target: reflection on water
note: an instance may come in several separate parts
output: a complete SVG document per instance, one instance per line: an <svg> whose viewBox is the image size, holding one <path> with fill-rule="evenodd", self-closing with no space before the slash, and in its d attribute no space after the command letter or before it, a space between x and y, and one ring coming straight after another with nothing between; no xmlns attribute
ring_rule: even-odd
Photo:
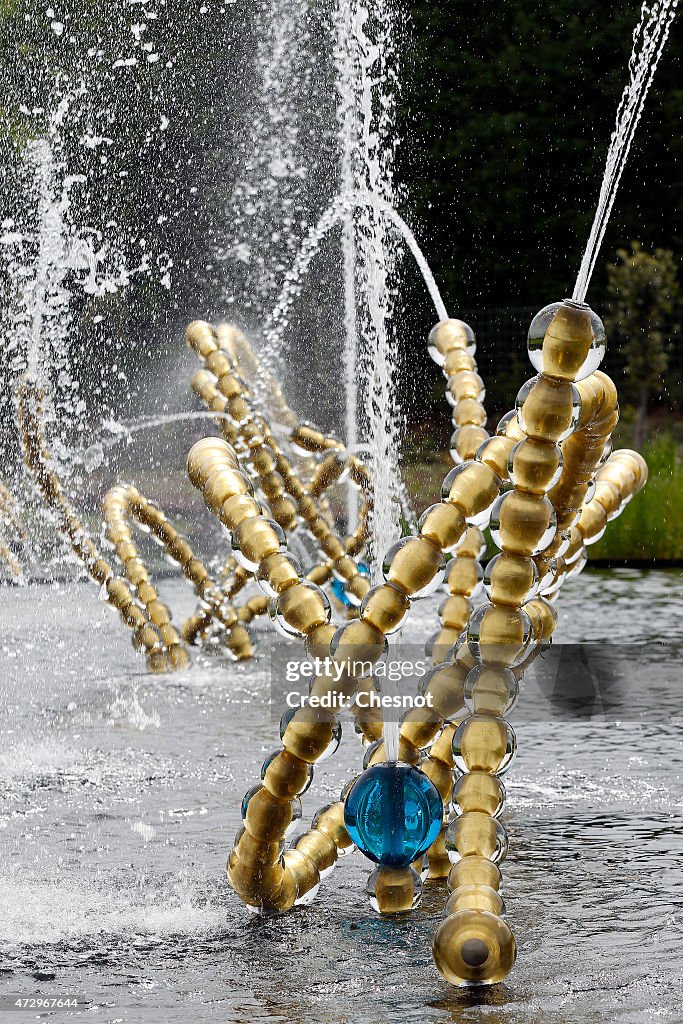
<svg viewBox="0 0 683 1024"><path fill-rule="evenodd" d="M431 965L431 937L446 901L441 885L428 884L421 908L407 919L387 922L372 915L363 892L370 865L355 853L337 869L312 907L277 919L251 919L226 885L222 866L238 825L239 801L278 737L259 699L268 684L267 632L256 667L205 662L180 677L148 678L116 621L88 586L60 585L0 591L0 733L0 992L84 992L93 1002L88 1013L97 1021L351 1022L410 1021L564 1024L600 1021L636 1022L681 1020L683 917L681 888L683 735L675 672L683 634L673 598L681 592L679 574L622 571L586 574L561 596L561 640L630 643L661 637L668 643L654 659L646 651L637 666L644 701L660 705L647 719L518 720L519 757L508 778L510 853L504 869L505 897L520 947L517 966L505 985L476 993L449 990ZM324 766L304 800L305 817L337 793L361 760L358 742L348 726L339 754ZM432 633L435 607L420 607L413 637ZM192 603L179 584L171 583L173 608Z"/></svg>

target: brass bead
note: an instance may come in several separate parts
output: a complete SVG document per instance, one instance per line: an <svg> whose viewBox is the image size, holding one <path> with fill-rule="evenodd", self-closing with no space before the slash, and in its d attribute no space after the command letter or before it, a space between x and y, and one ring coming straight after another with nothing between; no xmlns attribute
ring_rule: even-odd
<svg viewBox="0 0 683 1024"><path fill-rule="evenodd" d="M266 866L272 866L281 862L282 852L282 840L278 838L264 841L255 837L242 826L235 840L234 851L237 856L244 861Z"/></svg>
<svg viewBox="0 0 683 1024"><path fill-rule="evenodd" d="M445 600L441 605L439 609L439 616L443 626L450 629L454 629L459 635L465 627L469 618L472 606L470 601L465 597L461 595L452 595Z"/></svg>
<svg viewBox="0 0 683 1024"><path fill-rule="evenodd" d="M305 789L309 780L310 767L308 763L296 757L285 748L271 760L263 777L263 786L275 797L281 800L291 800Z"/></svg>
<svg viewBox="0 0 683 1024"><path fill-rule="evenodd" d="M399 761L407 764L418 765L420 762L420 750L401 734L399 741ZM385 763L386 759L386 753L384 743L380 742L368 761L368 766Z"/></svg>
<svg viewBox="0 0 683 1024"><path fill-rule="evenodd" d="M510 454L516 443L512 438L502 435L494 435L484 441L476 451L476 460L490 467L502 481L507 479L509 471L508 466Z"/></svg>
<svg viewBox="0 0 683 1024"><path fill-rule="evenodd" d="M574 380L586 360L593 341L593 333L590 310L578 308L563 303L558 308L546 331L542 346L542 361L543 373L569 381Z"/></svg>
<svg viewBox="0 0 683 1024"><path fill-rule="evenodd" d="M228 400L228 410L230 415L237 423L241 423L249 418L251 414L251 409L247 400L240 397L236 397Z"/></svg>
<svg viewBox="0 0 683 1024"><path fill-rule="evenodd" d="M168 660L171 667L174 671L184 671L189 667L190 661L188 653L179 642L168 647L167 654Z"/></svg>
<svg viewBox="0 0 683 1024"><path fill-rule="evenodd" d="M449 378L461 373L473 373L476 377L476 365L473 356L461 349L453 349L447 353L444 360L442 369L445 376Z"/></svg>
<svg viewBox="0 0 683 1024"><path fill-rule="evenodd" d="M454 734L456 730L456 726L452 724L446 724L431 746L429 753L430 758L440 760L452 770L454 766L454 761L452 749L452 742Z"/></svg>
<svg viewBox="0 0 683 1024"><path fill-rule="evenodd" d="M147 612L153 625L158 626L167 625L170 621L170 615L167 607L160 600L155 600L147 603Z"/></svg>
<svg viewBox="0 0 683 1024"><path fill-rule="evenodd" d="M508 727L503 719L489 715L476 714L463 721L454 741L454 745L459 742L460 754L469 772L477 771L495 773L509 760L508 739Z"/></svg>
<svg viewBox="0 0 683 1024"><path fill-rule="evenodd" d="M90 574L95 581L101 585L103 585L112 574L112 566L103 558L98 558L90 569Z"/></svg>
<svg viewBox="0 0 683 1024"><path fill-rule="evenodd" d="M515 444L510 454L509 463L509 475L518 489L541 495L548 491L556 479L560 463L560 449L554 441L547 441L529 437Z"/></svg>
<svg viewBox="0 0 683 1024"><path fill-rule="evenodd" d="M434 960L438 970L448 983L458 986L492 984L503 981L514 965L516 957L516 947L514 938L507 924L503 919L485 911L463 910L446 918L435 932L433 948Z"/></svg>
<svg viewBox="0 0 683 1024"><path fill-rule="evenodd" d="M577 528L584 540L584 543L589 544L598 540L602 535L607 525L608 519L607 513L603 506L598 502L591 501L583 507L577 523Z"/></svg>
<svg viewBox="0 0 683 1024"><path fill-rule="evenodd" d="M241 857L234 849L228 861L228 879L232 887L246 903L257 906L269 904L271 899L278 893L283 883L284 871L283 864L279 862L275 864L265 864ZM294 894L297 886L293 884Z"/></svg>
<svg viewBox="0 0 683 1024"><path fill-rule="evenodd" d="M443 367L447 380L448 388L453 398L457 403L467 400L474 400L480 405L484 388L483 380L476 371L466 368L459 369L449 373L446 366L450 359L447 357ZM465 422L479 422L474 420L466 420Z"/></svg>
<svg viewBox="0 0 683 1024"><path fill-rule="evenodd" d="M162 650L152 650L147 652L146 657L146 667L149 672L155 674L162 674L167 672L169 668L169 663L167 658Z"/></svg>
<svg viewBox="0 0 683 1024"><path fill-rule="evenodd" d="M452 771L446 764L439 760L434 758L428 757L421 765L422 771L432 782L439 792L445 804L449 801L453 787L453 776Z"/></svg>
<svg viewBox="0 0 683 1024"><path fill-rule="evenodd" d="M288 870L284 870L281 885L275 893L269 896L265 905L266 909L271 909L280 913L285 912L292 908L297 898L298 894L297 884L294 876L292 872Z"/></svg>
<svg viewBox="0 0 683 1024"><path fill-rule="evenodd" d="M554 536L556 525L554 510L551 503L546 496L527 493L514 490L506 493L494 510L491 519L491 529L497 534L496 543L507 552L528 556L543 550Z"/></svg>
<svg viewBox="0 0 683 1024"><path fill-rule="evenodd" d="M538 576L535 564L532 558L528 556L518 555L505 551L493 559L486 570L487 590L492 603L520 607L529 597L536 584Z"/></svg>
<svg viewBox="0 0 683 1024"><path fill-rule="evenodd" d="M333 838L318 829L313 829L299 837L294 844L295 849L307 855L316 866L319 872L326 872L336 864L337 858L337 848Z"/></svg>
<svg viewBox="0 0 683 1024"><path fill-rule="evenodd" d="M474 654L484 664L506 666L513 664L521 657L529 641L530 625L528 617L524 611L510 606L488 605L482 613L479 608L475 614L479 616L474 630L472 620L468 628L468 640Z"/></svg>
<svg viewBox="0 0 683 1024"><path fill-rule="evenodd" d="M430 638L425 646L425 651L436 666L446 660L452 647L456 644L460 637L462 630L457 628L443 626Z"/></svg>
<svg viewBox="0 0 683 1024"><path fill-rule="evenodd" d="M175 539L168 547L168 554L172 559L181 565L188 563L193 557L193 552L188 542L178 534Z"/></svg>
<svg viewBox="0 0 683 1024"><path fill-rule="evenodd" d="M216 386L221 395L229 402L243 395L243 388L239 381L234 376L231 372L220 374L216 374L219 378Z"/></svg>
<svg viewBox="0 0 683 1024"><path fill-rule="evenodd" d="M444 492L447 487L451 478L448 494L444 494L444 499L457 506L467 519L477 516L489 508L499 493L501 481L497 475L487 466L482 463L472 461L466 463L447 477L444 482Z"/></svg>
<svg viewBox="0 0 683 1024"><path fill-rule="evenodd" d="M474 855L486 857L497 862L503 859L507 849L507 839L505 831L497 820L484 812L471 811L461 814L449 827L452 832L452 841L460 857L465 858Z"/></svg>
<svg viewBox="0 0 683 1024"><path fill-rule="evenodd" d="M269 501L277 498L283 495L285 489L283 479L280 473L274 471L264 475L260 481L260 486L263 493Z"/></svg>
<svg viewBox="0 0 683 1024"><path fill-rule="evenodd" d="M211 462L220 457L224 462L226 467L237 468L238 463L233 449L221 438L213 437L207 437L195 443L188 454L186 465L188 476L195 487L201 488L207 477L205 471L205 463Z"/></svg>
<svg viewBox="0 0 683 1024"><path fill-rule="evenodd" d="M463 513L455 505L441 502L430 507L421 518L419 524L419 530L421 537L427 539L442 551L446 553L454 551L460 542L467 528Z"/></svg>
<svg viewBox="0 0 683 1024"><path fill-rule="evenodd" d="M322 452L328 447L325 437L318 431L305 425L299 424L291 431L290 438L293 444L307 452Z"/></svg>
<svg viewBox="0 0 683 1024"><path fill-rule="evenodd" d="M320 589L309 583L299 581L283 591L277 599L277 612L291 628L301 634L306 635L316 627L328 623L330 618L330 609L324 594Z"/></svg>
<svg viewBox="0 0 683 1024"><path fill-rule="evenodd" d="M149 578L148 570L140 558L134 558L129 560L125 564L125 568L126 574L131 584L136 587L143 582L147 582Z"/></svg>
<svg viewBox="0 0 683 1024"><path fill-rule="evenodd" d="M505 789L499 778L485 771L475 770L460 776L454 787L453 794L453 801L457 802L462 812L481 811L493 817L500 813L505 800Z"/></svg>
<svg viewBox="0 0 683 1024"><path fill-rule="evenodd" d="M310 658L314 659L317 658L323 661L329 656L331 643L336 631L336 627L333 623L328 623L317 626L306 635L306 651Z"/></svg>
<svg viewBox="0 0 683 1024"><path fill-rule="evenodd" d="M449 892L463 885L486 885L498 890L501 885L501 873L499 867L488 858L474 855L462 858L454 864L450 870L448 879Z"/></svg>
<svg viewBox="0 0 683 1024"><path fill-rule="evenodd" d="M291 801L277 799L266 788L262 787L252 795L247 804L245 819L245 828L253 837L262 841L270 841L284 836L285 831L292 819L292 808Z"/></svg>
<svg viewBox="0 0 683 1024"><path fill-rule="evenodd" d="M188 345L197 352L200 356L205 357L217 348L212 329L210 325L203 321L198 320L190 323L185 330L185 334Z"/></svg>
<svg viewBox="0 0 683 1024"><path fill-rule="evenodd" d="M338 850L346 850L354 846L344 823L344 806L342 802L337 802L321 809L315 816L312 823L312 828L320 831L332 838Z"/></svg>
<svg viewBox="0 0 683 1024"><path fill-rule="evenodd" d="M148 623L144 622L134 628L132 637L133 647L138 651L160 649L160 640L155 628Z"/></svg>
<svg viewBox="0 0 683 1024"><path fill-rule="evenodd" d="M413 909L415 898L415 875L410 867L397 868L383 865L373 871L372 882L379 913L389 915L394 915L408 912Z"/></svg>
<svg viewBox="0 0 683 1024"><path fill-rule="evenodd" d="M288 497L284 495L283 496L272 499L270 503L271 514L274 520L286 531L291 531L296 527L298 519L298 510L296 504Z"/></svg>
<svg viewBox="0 0 683 1024"><path fill-rule="evenodd" d="M436 711L442 719L449 719L458 712L462 711L463 715L467 713L464 708L463 691L464 682L468 671L458 665L446 663L431 673L424 691L430 697L432 710Z"/></svg>
<svg viewBox="0 0 683 1024"><path fill-rule="evenodd" d="M306 579L318 586L323 587L329 580L332 574L329 564L318 564L311 568L306 575Z"/></svg>
<svg viewBox="0 0 683 1024"><path fill-rule="evenodd" d="M511 703L516 699L516 691L511 692L510 670L490 667L482 664L476 671L476 676L471 687L471 704L475 714L485 714L503 717L510 708ZM466 689L470 690L469 682ZM530 606L526 604L525 611Z"/></svg>
<svg viewBox="0 0 683 1024"><path fill-rule="evenodd" d="M389 635L397 630L403 624L410 608L410 602L406 594L397 587L390 584L382 584L369 591L361 607L361 614L363 619L383 634Z"/></svg>
<svg viewBox="0 0 683 1024"><path fill-rule="evenodd" d="M606 480L602 479L597 482L596 491L592 500L601 503L607 514L608 521L614 518L618 515L622 505L622 492L620 488Z"/></svg>
<svg viewBox="0 0 683 1024"><path fill-rule="evenodd" d="M254 469L259 475L265 475L275 470L276 466L276 461L270 449L265 447L252 453L251 458L251 462Z"/></svg>
<svg viewBox="0 0 683 1024"><path fill-rule="evenodd" d="M348 581L358 574L358 568L356 563L353 558L344 554L335 560L335 566L334 566L336 573Z"/></svg>
<svg viewBox="0 0 683 1024"><path fill-rule="evenodd" d="M248 478L242 473L234 469L225 468L218 470L208 477L202 489L205 501L212 511L217 511L227 499L237 495L244 495L254 493Z"/></svg>
<svg viewBox="0 0 683 1024"><path fill-rule="evenodd" d="M570 433L574 422L575 404L578 400L578 393L570 382L554 379L541 375L529 382L531 386L523 401L519 414L519 421L523 430L528 436L547 441L559 442Z"/></svg>
<svg viewBox="0 0 683 1024"><path fill-rule="evenodd" d="M464 398L459 400L455 408L453 420L456 425L461 426L471 424L481 427L485 425L487 418L485 410L479 401L474 398Z"/></svg>
<svg viewBox="0 0 683 1024"><path fill-rule="evenodd" d="M315 714L310 708L305 711L298 711L289 722L282 738L282 742L287 751L299 760L312 764L325 752L332 742L334 730L334 724L332 719L323 713Z"/></svg>
<svg viewBox="0 0 683 1024"><path fill-rule="evenodd" d="M454 448L457 453L458 459L462 462L473 460L477 452L481 446L489 437L488 432L481 426L473 424L464 424L456 429L451 439L451 453Z"/></svg>
<svg viewBox="0 0 683 1024"><path fill-rule="evenodd" d="M460 886L453 890L446 905L445 914L449 915L465 910L486 911L500 917L504 911L504 903L498 892L492 886L471 884L470 885Z"/></svg>
<svg viewBox="0 0 683 1024"><path fill-rule="evenodd" d="M475 560L481 557L486 548L486 540L481 530L477 527L473 526L469 526L459 547L457 553L459 559L470 558Z"/></svg>
<svg viewBox="0 0 683 1024"><path fill-rule="evenodd" d="M223 525L231 532L247 519L261 516L261 509L256 499L247 494L240 494L229 498L225 501L217 513Z"/></svg>
<svg viewBox="0 0 683 1024"><path fill-rule="evenodd" d="M347 594L355 598L357 602L361 603L371 588L371 584L369 579L358 572L353 578L347 581L345 588Z"/></svg>
<svg viewBox="0 0 683 1024"><path fill-rule="evenodd" d="M459 551L455 558L451 560L447 568L446 580L449 591L452 595L463 595L469 598L480 582L481 568L473 558L460 555Z"/></svg>
<svg viewBox="0 0 683 1024"><path fill-rule="evenodd" d="M442 720L436 711L432 708L427 706L410 708L401 720L400 735L415 747L419 749L425 748L434 738L441 728Z"/></svg>
<svg viewBox="0 0 683 1024"><path fill-rule="evenodd" d="M271 523L261 517L252 517L244 520L233 532L233 544L249 563L260 566L261 562L269 556L280 552L281 544L281 537Z"/></svg>
<svg viewBox="0 0 683 1024"><path fill-rule="evenodd" d="M445 842L445 825L441 830L437 838L428 852L428 861L429 869L428 876L430 880L447 878L450 870L450 861Z"/></svg>
<svg viewBox="0 0 683 1024"><path fill-rule="evenodd" d="M541 625L541 630L540 634L534 634L537 641L548 639L553 633L557 623L557 613L551 603L542 597L537 597L525 605L525 610L529 613L533 612L539 618Z"/></svg>
<svg viewBox="0 0 683 1024"><path fill-rule="evenodd" d="M286 553L276 552L266 556L261 560L259 570L259 577L266 579L271 590L278 594L295 584L299 582L300 577L297 569Z"/></svg>
<svg viewBox="0 0 683 1024"><path fill-rule="evenodd" d="M443 365L445 359L449 352L460 350L472 354L475 346L475 339L471 328L465 322L455 319L449 319L440 322L430 331L428 343L430 354L439 365Z"/></svg>
<svg viewBox="0 0 683 1024"><path fill-rule="evenodd" d="M137 590L137 596L140 601L148 607L159 598L159 595L156 588L150 583L141 583Z"/></svg>
<svg viewBox="0 0 683 1024"><path fill-rule="evenodd" d="M116 546L116 553L119 560L123 563L138 556L138 548L131 540L119 542Z"/></svg>
<svg viewBox="0 0 683 1024"><path fill-rule="evenodd" d="M108 523L107 534L107 539L116 545L128 542L132 539L132 534L127 524L121 520L113 523Z"/></svg>
<svg viewBox="0 0 683 1024"><path fill-rule="evenodd" d="M384 635L374 626L369 622L360 619L350 622L338 630L334 640L334 647L332 654L335 662L339 664L347 663L352 668L354 664L363 663L374 664L381 656L385 649L386 643Z"/></svg>
<svg viewBox="0 0 683 1024"><path fill-rule="evenodd" d="M201 560L194 558L183 564L183 572L187 579L196 586L199 586L208 579L208 572Z"/></svg>
<svg viewBox="0 0 683 1024"><path fill-rule="evenodd" d="M339 539L330 533L329 535L322 540L320 546L322 550L331 560L336 561L344 556L344 548Z"/></svg>
<svg viewBox="0 0 683 1024"><path fill-rule="evenodd" d="M297 849L289 849L284 854L285 870L291 873L296 885L298 898L302 897L320 885L320 873L314 861L305 853Z"/></svg>
<svg viewBox="0 0 683 1024"><path fill-rule="evenodd" d="M389 565L385 567L385 577L388 583L392 583L399 587L409 596L417 594L428 586L442 567L443 559L441 551L428 541L421 538L415 537L396 549Z"/></svg>
<svg viewBox="0 0 683 1024"><path fill-rule="evenodd" d="M253 657L254 649L248 632L243 625L238 623L232 627L227 638L227 645L235 658L239 661L248 660Z"/></svg>
<svg viewBox="0 0 683 1024"><path fill-rule="evenodd" d="M205 359L207 369L218 378L230 372L230 362L220 350L216 349L208 354Z"/></svg>
<svg viewBox="0 0 683 1024"><path fill-rule="evenodd" d="M109 604L121 611L129 606L134 600L129 587L123 579L119 577L109 578L106 584Z"/></svg>

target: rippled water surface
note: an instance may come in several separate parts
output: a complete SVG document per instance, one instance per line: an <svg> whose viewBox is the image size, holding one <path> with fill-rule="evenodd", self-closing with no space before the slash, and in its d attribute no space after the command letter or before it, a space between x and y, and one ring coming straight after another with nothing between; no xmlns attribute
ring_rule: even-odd
<svg viewBox="0 0 683 1024"><path fill-rule="evenodd" d="M117 621L85 583L0 590L0 993L82 993L92 1000L84 1015L99 1021L346 1022L513 1022L548 1023L683 1021L683 837L683 714L680 698L682 639L680 573L619 571L585 573L562 593L560 638L618 645L661 639L666 644L642 651L633 674L640 707L657 713L518 722L518 760L507 779L510 852L504 867L506 904L519 946L518 963L504 986L467 993L449 989L434 970L429 946L446 898L441 883L428 883L421 907L406 920L381 920L370 911L363 889L369 866L357 853L343 860L311 906L277 919L252 919L226 885L223 864L239 823L239 798L258 777L260 762L276 746L277 732L261 701L268 687L267 632L257 665L204 662L181 676L148 678ZM324 765L304 800L304 819L336 796L363 756L350 725L338 755ZM413 635L432 633L436 607L421 607ZM174 608L191 608L191 597L174 582L165 588Z"/></svg>

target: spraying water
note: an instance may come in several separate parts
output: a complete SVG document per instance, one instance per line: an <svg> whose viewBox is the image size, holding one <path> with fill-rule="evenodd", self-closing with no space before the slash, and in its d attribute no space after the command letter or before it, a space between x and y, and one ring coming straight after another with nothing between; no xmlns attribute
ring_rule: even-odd
<svg viewBox="0 0 683 1024"><path fill-rule="evenodd" d="M629 81L624 91L618 108L615 128L612 134L596 213L572 296L575 301L584 301L632 142L655 71L664 48L677 7L677 0L656 0L652 4L643 3L640 20L633 34L633 47L629 63Z"/></svg>
<svg viewBox="0 0 683 1024"><path fill-rule="evenodd" d="M344 306L344 369L346 425L346 444L351 449L358 443L358 387L356 373L358 350L358 330L356 310L356 274L357 262L354 211L348 210L342 220L342 243ZM342 193L351 193L355 184L355 166L357 159L354 76L356 64L354 57L353 37L347 30L349 4L344 0L340 0L336 13L336 36L335 59L337 73L339 138L341 155L340 177ZM347 519L349 533L358 526L358 493L350 481L347 490Z"/></svg>
<svg viewBox="0 0 683 1024"><path fill-rule="evenodd" d="M392 205L381 197L361 188L348 193L343 193L336 197L309 233L300 248L293 265L287 274L276 305L269 317L264 330L267 345L262 357L264 362L270 366L274 365L281 351L283 334L290 322L289 317L290 311L301 291L303 281L325 236L342 221L355 208L369 208L378 217L386 218L399 233L417 264L433 303L438 320L447 320L448 314L437 284L428 262L409 226Z"/></svg>

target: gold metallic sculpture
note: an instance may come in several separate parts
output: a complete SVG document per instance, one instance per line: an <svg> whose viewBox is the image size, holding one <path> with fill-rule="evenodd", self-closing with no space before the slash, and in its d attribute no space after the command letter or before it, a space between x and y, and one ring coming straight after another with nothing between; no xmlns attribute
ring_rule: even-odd
<svg viewBox="0 0 683 1024"><path fill-rule="evenodd" d="M268 600L256 594L239 606L234 601L253 576L251 562L241 552L226 565L218 582L158 506L129 485L116 485L103 499L107 539L122 569L120 578L94 543L65 493L46 443L44 425L45 394L36 384L26 380L18 393L18 407L24 462L34 478L47 508L56 515L56 527L100 589L104 600L118 610L124 623L133 631L133 646L144 654L151 672L182 670L189 664L188 645L218 644L221 650L240 661L252 657L254 647L247 626L268 610ZM263 372L243 333L226 325L213 332L200 323L187 328L188 343L205 364L192 378L192 388L212 412L218 413L217 425L248 463L270 515L285 537L300 525L308 531L319 551L319 562L310 569L306 577L317 584L325 584L334 576L344 581L345 596L351 606L359 605L368 584L356 561L366 542L371 505L368 471L355 455L347 456L341 442L299 422L285 402L278 385ZM197 610L176 631L169 608L162 602L132 534L131 523L152 536L193 587L199 600ZM339 536L326 499L326 491L347 473L363 494L358 526L348 538ZM260 377L269 387L269 405L288 430L290 455L286 455L265 419L257 412L248 385L236 374L238 369L252 379ZM0 556L12 571L21 571L8 547L6 554L0 537ZM221 481L214 482L216 497L221 495ZM0 513L4 506L0 491Z"/></svg>
<svg viewBox="0 0 683 1024"><path fill-rule="evenodd" d="M434 961L445 979L455 985L488 984L503 980L515 962L516 948L499 892L508 839L499 817L506 799L502 778L514 756L515 736L505 717L516 701L522 672L552 635L557 619L554 603L562 583L583 568L586 546L600 537L607 523L647 481L644 459L630 450L609 454L609 438L618 418L615 385L597 369L605 345L600 322L587 307L569 300L542 311L539 345L537 317L530 332L530 355L541 372L520 390L516 411L504 417L494 437L484 431L483 388L473 361L474 336L466 324L452 320L438 324L430 336L430 351L443 368L454 407L453 457L457 464L444 480L441 500L420 518L417 535L400 540L385 557L384 582L365 593L357 620L335 627L326 593L303 577L276 522L263 515L233 446L215 436L196 443L188 457L188 476L231 536L235 551L244 553L283 633L304 640L306 651L324 666L310 688L313 695L342 694L347 697L373 685L371 677L357 678L355 665L375 665L384 654L387 636L402 628L413 601L426 594L444 573L444 556L453 555L448 574L449 596L440 608L441 628L429 645L437 663L425 686L432 707L409 711L400 727L399 761L420 767L446 805L452 800L455 811L429 850L429 877L448 877L449 896L445 919L434 936ZM317 761L335 746L338 725L333 711L306 708L283 719L282 748L264 762L261 782L244 797L243 825L227 864L230 883L248 907L281 912L310 900L337 860L353 847L344 810L354 786L316 814L309 830L284 851L285 834ZM381 863L371 877L369 892L376 910L390 914L409 912L419 896L421 861L399 867ZM484 546L481 530L488 520L500 553L487 564L484 581L488 602L473 609L471 598L480 580L478 561ZM379 741L382 725L376 714L357 712L354 720L368 742ZM215 336L208 325L193 325L191 342L214 354ZM383 746L377 742L368 767L384 760Z"/></svg>
<svg viewBox="0 0 683 1024"><path fill-rule="evenodd" d="M188 477L229 534L234 555L217 581L159 509L131 486L115 486L104 499L107 536L123 569L120 579L85 533L61 487L43 440L41 392L27 383L18 400L25 459L62 531L109 603L118 609L153 671L185 667L188 644L203 642L217 631L234 658L249 657L253 648L246 625L267 611L281 634L300 639L320 670L310 688L314 696L352 696L374 690L373 668L385 654L388 637L402 629L412 605L444 579L448 594L439 607L439 628L427 645L435 666L422 687L430 706L409 711L400 724L398 765L411 766L441 807L455 808L449 818L440 809L432 844L409 863L388 863L380 857L367 885L373 907L385 915L409 912L419 899L423 877L448 879L447 915L434 936L434 960L445 980L458 986L502 981L514 964L516 947L499 890L508 837L499 819L505 803L503 776L513 759L517 741L506 717L516 702L522 673L552 636L557 620L555 602L563 582L583 569L586 549L647 479L645 461L633 451L610 452L610 437L618 417L615 385L598 368L605 345L601 322L586 306L567 300L542 310L530 327L529 354L539 373L521 388L515 410L503 417L494 436L485 431L484 388L474 360L475 342L471 329L459 320L442 321L431 332L428 349L445 374L454 423L451 451L455 466L444 479L441 500L421 515L416 534L399 540L384 557L384 582L372 587L360 564L371 512L368 471L340 442L297 420L239 330L196 322L187 329L187 342L204 364L192 378L192 389L215 417L223 437L207 437L192 448L187 461ZM300 709L283 717L280 747L263 765L260 782L244 797L243 823L228 861L228 878L237 893L253 911L283 911L310 901L339 858L353 849L349 805L360 782L386 761L381 712L357 701L352 707L356 728L367 745L366 772L344 789L341 800L319 809L307 831L285 850L285 835L318 761L337 748L340 728L334 709ZM200 604L178 633L148 574L129 526L134 522L153 535L195 589ZM347 538L336 527L324 495L347 472L364 494L359 528ZM287 545L297 526L314 538L320 561L305 574ZM342 584L346 619L335 626L326 587L333 579ZM481 566L487 524L500 553ZM260 380L270 389L269 416L252 391ZM262 591L238 607L234 600L252 579ZM474 606L483 584L487 600Z"/></svg>
<svg viewBox="0 0 683 1024"><path fill-rule="evenodd" d="M11 545L11 540L25 541L27 537L14 497L8 488L0 481L0 569L4 567L12 580L19 582L23 580L24 574L21 563Z"/></svg>

